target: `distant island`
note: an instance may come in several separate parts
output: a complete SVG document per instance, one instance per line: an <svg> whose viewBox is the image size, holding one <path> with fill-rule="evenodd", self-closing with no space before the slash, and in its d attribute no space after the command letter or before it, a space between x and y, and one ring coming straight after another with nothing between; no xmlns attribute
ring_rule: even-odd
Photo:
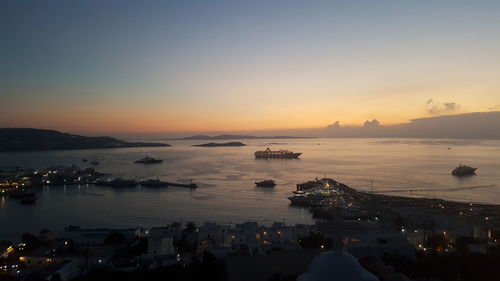
<svg viewBox="0 0 500 281"><path fill-rule="evenodd" d="M217 147L234 146L246 146L246 144L239 142L229 142L225 143L209 143L194 145L192 146L203 147Z"/></svg>
<svg viewBox="0 0 500 281"><path fill-rule="evenodd" d="M181 138L177 138L174 140L222 140L243 139L298 139L308 138L310 137L305 137L283 136L259 136L243 135L239 135L223 134L221 135L214 136L202 135L197 135Z"/></svg>
<svg viewBox="0 0 500 281"><path fill-rule="evenodd" d="M127 142L106 136L98 137L89 137L59 132L54 130L50 130L27 128L0 128L0 151L16 151L39 150L69 150L84 149L107 148L138 147L166 147L171 145L160 143L136 142Z"/></svg>

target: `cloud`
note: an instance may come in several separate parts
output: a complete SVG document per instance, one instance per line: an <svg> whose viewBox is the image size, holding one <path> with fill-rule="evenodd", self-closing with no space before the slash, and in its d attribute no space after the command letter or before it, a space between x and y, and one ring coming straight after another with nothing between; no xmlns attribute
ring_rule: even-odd
<svg viewBox="0 0 500 281"><path fill-rule="evenodd" d="M374 119L371 121L365 121L364 126L366 128L371 128L378 127L380 126L380 122L378 120Z"/></svg>
<svg viewBox="0 0 500 281"><path fill-rule="evenodd" d="M447 111L448 110L454 110L459 108L459 106L454 102L450 102L452 103L445 103L444 105Z"/></svg>
<svg viewBox="0 0 500 281"><path fill-rule="evenodd" d="M435 102L433 99L429 99L426 103L427 107L426 109L427 113L434 115L444 114L448 113L452 113L456 111L460 108L460 105L454 102L447 102L443 104Z"/></svg>
<svg viewBox="0 0 500 281"><path fill-rule="evenodd" d="M337 121L336 122L327 126L327 128L340 128L340 123L341 122Z"/></svg>
<svg viewBox="0 0 500 281"><path fill-rule="evenodd" d="M487 109L490 110L499 110L500 108L500 104L493 106Z"/></svg>

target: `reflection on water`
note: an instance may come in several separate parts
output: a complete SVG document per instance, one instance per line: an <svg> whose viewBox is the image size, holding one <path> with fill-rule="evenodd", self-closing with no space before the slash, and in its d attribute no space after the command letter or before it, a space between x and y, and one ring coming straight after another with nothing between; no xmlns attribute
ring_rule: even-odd
<svg viewBox="0 0 500 281"><path fill-rule="evenodd" d="M266 223L284 220L288 223L313 223L312 219L307 209L289 206L288 198L297 183L326 175L360 190L370 191L370 181L374 181L373 190L405 196L432 196L452 200L497 203L500 198L500 141L385 139L296 139L290 140L240 140L249 145L242 147L219 147L207 148L190 146L204 141L167 141L174 146L161 148L135 148L13 153L0 153L0 167L15 166L41 168L59 164L88 166L80 160L96 156L100 162L96 169L116 177L137 179L154 178L187 183L191 178L201 187L196 190L172 187L166 189L136 188L124 188L119 190L107 187L84 186L46 187L40 190L39 199L35 205L26 206L12 200L0 199L0 238L15 238L25 231L37 231L46 226L55 232L70 224L86 227L120 227L161 225L174 220L214 221L228 223L233 223L250 220ZM267 147L274 149L286 148L303 154L299 160L254 160L253 152ZM471 165L478 168L476 177L457 178L450 175L452 169L460 163ZM164 160L164 164L155 165L140 165L132 163L146 154ZM254 181L273 178L279 184L273 189L255 187Z"/></svg>

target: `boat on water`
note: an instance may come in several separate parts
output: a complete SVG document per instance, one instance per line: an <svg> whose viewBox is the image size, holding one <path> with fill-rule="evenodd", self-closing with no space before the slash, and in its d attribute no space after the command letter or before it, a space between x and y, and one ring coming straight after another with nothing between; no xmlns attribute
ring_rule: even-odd
<svg viewBox="0 0 500 281"><path fill-rule="evenodd" d="M276 186L276 182L275 184L274 180L270 179L271 180L264 180L255 182L256 186L259 187L272 187Z"/></svg>
<svg viewBox="0 0 500 281"><path fill-rule="evenodd" d="M84 159L83 157L82 162L88 162L88 161L85 157Z"/></svg>
<svg viewBox="0 0 500 281"><path fill-rule="evenodd" d="M146 155L145 157L138 160L134 161L134 163L143 164L157 164L162 163L163 160L159 159L157 159L150 157Z"/></svg>
<svg viewBox="0 0 500 281"><path fill-rule="evenodd" d="M264 151L256 151L255 154L255 158L260 159L296 159L303 153L297 153L287 150L283 150L273 151L269 148L268 148Z"/></svg>
<svg viewBox="0 0 500 281"><path fill-rule="evenodd" d="M297 184L296 186L296 190L291 192L295 194L303 194L309 191L311 191L318 188L324 187L335 186L339 184L336 181L332 179L326 178L321 179L315 178L316 179L312 180L302 183Z"/></svg>
<svg viewBox="0 0 500 281"><path fill-rule="evenodd" d="M157 179L150 179L139 182L141 183L139 184L144 187L167 187L167 182Z"/></svg>
<svg viewBox="0 0 500 281"><path fill-rule="evenodd" d="M463 176L474 175L477 168L474 168L466 165L462 165L461 162L458 167L457 167L452 171L452 175L457 176Z"/></svg>
<svg viewBox="0 0 500 281"><path fill-rule="evenodd" d="M319 197L303 195L294 195L296 196L292 196L288 197L292 204L314 206L319 206L323 205L325 198L323 197Z"/></svg>
<svg viewBox="0 0 500 281"><path fill-rule="evenodd" d="M314 206L319 206L328 205L333 197L337 197L341 192L337 189L338 183L333 180L328 178L318 179L316 178L315 180L306 182L301 184L297 184L297 190L292 192L296 195L287 198L294 204Z"/></svg>
<svg viewBox="0 0 500 281"><path fill-rule="evenodd" d="M101 186L118 187L134 187L138 185L138 183L134 180L128 180L120 178L116 178L112 180L100 180L95 183L95 185Z"/></svg>

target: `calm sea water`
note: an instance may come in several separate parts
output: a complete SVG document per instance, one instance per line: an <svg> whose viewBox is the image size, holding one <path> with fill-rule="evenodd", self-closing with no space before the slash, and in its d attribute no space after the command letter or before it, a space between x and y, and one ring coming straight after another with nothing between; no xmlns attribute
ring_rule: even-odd
<svg viewBox="0 0 500 281"><path fill-rule="evenodd" d="M200 187L196 190L174 187L164 189L138 188L115 189L90 185L43 188L36 204L27 206L8 198L0 198L0 239L18 239L23 232L36 232L45 227L55 232L61 231L66 225L78 225L84 227L113 227L158 226L177 220L209 221L225 223L235 223L245 221L257 221L264 224L279 221L290 223L314 223L307 208L290 206L288 198L297 183L326 175L359 190L371 191L371 180L375 192L407 196L424 196L470 202L500 203L500 141L393 139L298 139L294 140L240 140L249 145L244 147L220 147L206 148L190 146L206 141L165 141L173 147L157 148L133 148L63 151L0 153L0 167L13 166L43 168L55 165L77 165L85 168L82 158L97 157L101 163L96 169L114 176L134 179L155 178L179 182L188 182L191 177ZM285 148L303 153L300 160L258 160L253 158L253 152L269 147L275 149ZM478 168L477 175L465 178L457 178L450 175L451 170L461 162ZM165 160L162 165L140 165L132 163L146 154ZM255 187L254 181L273 178L279 184L273 189Z"/></svg>

